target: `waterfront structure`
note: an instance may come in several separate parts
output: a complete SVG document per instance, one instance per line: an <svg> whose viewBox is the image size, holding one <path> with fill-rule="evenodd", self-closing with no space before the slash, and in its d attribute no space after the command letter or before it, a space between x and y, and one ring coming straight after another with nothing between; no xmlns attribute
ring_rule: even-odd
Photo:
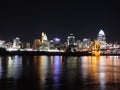
<svg viewBox="0 0 120 90"><path fill-rule="evenodd" d="M118 52L118 50L120 47L120 45L117 43L113 43L115 44L111 43L111 44L106 43L106 39L105 34L103 30L100 30L97 36L97 39L94 41L90 40L92 39L85 38L81 41L82 40L75 40L75 38L74 34L69 34L67 38L67 42L61 43L59 38L53 38L52 40L48 40L47 36L43 31L41 37L43 38L39 39L35 39L32 45L31 44L32 48L30 48L30 43L26 43L26 42L24 43L20 41L20 38L16 37L17 38L13 39L13 42L9 42L5 43L5 41L0 40L0 47L2 47L6 49L8 51L16 51L18 50L23 51L27 50L32 51L30 50L43 51L66 51L70 52L85 51L91 52L91 50L94 54L96 52L93 52L98 50L96 48L95 50L96 44L98 48L98 41L99 43L99 48L101 53L110 53L110 52L114 53Z"/></svg>
<svg viewBox="0 0 120 90"><path fill-rule="evenodd" d="M69 34L69 35L67 39L67 44L69 47L73 47L75 44L75 38L74 34Z"/></svg>
<svg viewBox="0 0 120 90"><path fill-rule="evenodd" d="M26 48L25 43L26 42L21 42L20 46L21 48L22 49Z"/></svg>
<svg viewBox="0 0 120 90"><path fill-rule="evenodd" d="M39 49L41 44L41 40L39 39L35 39L34 42L34 49L40 50Z"/></svg>
<svg viewBox="0 0 120 90"><path fill-rule="evenodd" d="M103 30L100 30L98 34L97 39L100 43L100 49L106 49L106 39L105 34Z"/></svg>
<svg viewBox="0 0 120 90"><path fill-rule="evenodd" d="M42 42L41 42L39 50L45 51L49 49L49 42L47 36L43 31L42 34Z"/></svg>
<svg viewBox="0 0 120 90"><path fill-rule="evenodd" d="M30 48L30 42L26 42L26 48Z"/></svg>
<svg viewBox="0 0 120 90"><path fill-rule="evenodd" d="M49 45L50 50L51 49L55 49L54 45L54 41L52 40L50 40Z"/></svg>
<svg viewBox="0 0 120 90"><path fill-rule="evenodd" d="M54 41L54 45L55 49L57 49L61 47L61 43L59 38L54 38L53 41Z"/></svg>
<svg viewBox="0 0 120 90"><path fill-rule="evenodd" d="M13 44L12 46L12 42L8 42L4 44L6 45L4 46L6 50L12 48Z"/></svg>
<svg viewBox="0 0 120 90"><path fill-rule="evenodd" d="M42 33L42 38L41 36L42 42L43 44L44 32L42 32Z"/></svg>
<svg viewBox="0 0 120 90"><path fill-rule="evenodd" d="M86 38L84 38L83 41L83 47L84 49L88 49L91 48L91 40Z"/></svg>
<svg viewBox="0 0 120 90"><path fill-rule="evenodd" d="M17 50L21 48L20 46L21 40L20 42L20 38L16 37L17 38L13 39L13 44L12 48L14 49L18 49Z"/></svg>
<svg viewBox="0 0 120 90"><path fill-rule="evenodd" d="M41 43L40 48L41 51L48 51L49 49L49 42L47 41L43 42L45 43Z"/></svg>
<svg viewBox="0 0 120 90"><path fill-rule="evenodd" d="M56 49L59 47L61 47L60 39L56 38L53 38L53 40L50 40L49 43L49 47L51 50Z"/></svg>
<svg viewBox="0 0 120 90"><path fill-rule="evenodd" d="M0 48L5 48L5 41L1 40L0 41Z"/></svg>
<svg viewBox="0 0 120 90"><path fill-rule="evenodd" d="M77 39L76 44L77 51L81 51L83 47L83 42L79 40L78 41Z"/></svg>
<svg viewBox="0 0 120 90"><path fill-rule="evenodd" d="M98 41L93 41L92 46L92 55L94 55L99 56L100 54L100 42Z"/></svg>
<svg viewBox="0 0 120 90"><path fill-rule="evenodd" d="M47 36L45 33L43 40L44 41L48 41Z"/></svg>
<svg viewBox="0 0 120 90"><path fill-rule="evenodd" d="M47 36L43 31L42 34L42 43L45 43L43 42L48 41Z"/></svg>
<svg viewBox="0 0 120 90"><path fill-rule="evenodd" d="M74 34L69 34L67 38L67 47L66 52L72 52L77 51L75 49L76 43L75 42L75 38Z"/></svg>

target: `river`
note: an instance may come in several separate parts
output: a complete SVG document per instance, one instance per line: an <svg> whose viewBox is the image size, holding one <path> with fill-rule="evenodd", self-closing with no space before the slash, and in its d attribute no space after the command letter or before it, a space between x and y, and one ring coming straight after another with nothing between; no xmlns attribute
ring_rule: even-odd
<svg viewBox="0 0 120 90"><path fill-rule="evenodd" d="M20 56L14 55L16 56L0 56L0 90L114 90L119 90L120 88L120 57L118 56L102 56L98 57L92 56L78 56L80 57L71 56L65 57L67 56Z"/></svg>

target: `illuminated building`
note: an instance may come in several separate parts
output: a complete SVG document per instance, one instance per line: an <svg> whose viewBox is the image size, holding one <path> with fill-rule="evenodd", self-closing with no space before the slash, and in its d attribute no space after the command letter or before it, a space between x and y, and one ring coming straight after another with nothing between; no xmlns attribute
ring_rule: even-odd
<svg viewBox="0 0 120 90"><path fill-rule="evenodd" d="M105 41L106 39L105 34L103 30L100 30L98 34L98 41Z"/></svg>
<svg viewBox="0 0 120 90"><path fill-rule="evenodd" d="M75 38L74 34L69 34L69 35L67 39L67 44L69 47L73 47L75 44Z"/></svg>
<svg viewBox="0 0 120 90"><path fill-rule="evenodd" d="M39 49L39 48L41 44L41 43L40 39L35 39L34 42L34 49Z"/></svg>
<svg viewBox="0 0 120 90"><path fill-rule="evenodd" d="M98 56L100 55L100 42L98 41L94 41L92 45L92 54Z"/></svg>
<svg viewBox="0 0 120 90"><path fill-rule="evenodd" d="M82 42L79 40L77 40L76 43L77 48L82 48Z"/></svg>
<svg viewBox="0 0 120 90"><path fill-rule="evenodd" d="M25 47L25 43L21 42L20 47L21 45L21 49L24 49Z"/></svg>
<svg viewBox="0 0 120 90"><path fill-rule="evenodd" d="M49 49L49 42L47 41L43 42L45 43L41 43L40 48L40 50L45 51Z"/></svg>
<svg viewBox="0 0 120 90"><path fill-rule="evenodd" d="M20 38L16 37L17 38L13 39L13 47L12 48L16 49L20 49L20 42L21 44Z"/></svg>
<svg viewBox="0 0 120 90"><path fill-rule="evenodd" d="M59 47L61 46L60 39L58 38L54 38L53 41L54 41L54 45L55 49L61 48Z"/></svg>
<svg viewBox="0 0 120 90"><path fill-rule="evenodd" d="M51 49L55 49L54 45L54 41L52 40L50 40L49 45L50 50Z"/></svg>
<svg viewBox="0 0 120 90"><path fill-rule="evenodd" d="M40 50L44 50L42 51L47 50L49 49L49 44L47 36L43 31L42 33L42 42L40 46Z"/></svg>
<svg viewBox="0 0 120 90"><path fill-rule="evenodd" d="M56 49L60 47L61 47L60 39L58 38L53 38L53 40L50 40L49 45L50 49Z"/></svg>
<svg viewBox="0 0 120 90"><path fill-rule="evenodd" d="M83 41L83 48L89 49L91 46L91 40L86 38L84 38Z"/></svg>
<svg viewBox="0 0 120 90"><path fill-rule="evenodd" d="M75 41L75 37L74 34L69 34L69 36L67 38L67 47L66 52L72 52L76 51L75 47L76 45Z"/></svg>
<svg viewBox="0 0 120 90"><path fill-rule="evenodd" d="M30 48L30 43L28 42L26 42L26 48Z"/></svg>
<svg viewBox="0 0 120 90"><path fill-rule="evenodd" d="M43 42L48 41L47 36L43 31L42 34L42 43L45 43Z"/></svg>
<svg viewBox="0 0 120 90"><path fill-rule="evenodd" d="M106 48L106 39L105 34L103 30L100 30L98 34L97 39L100 43L100 49L102 49Z"/></svg>
<svg viewBox="0 0 120 90"><path fill-rule="evenodd" d="M43 44L44 33L43 31L42 34L42 42Z"/></svg>
<svg viewBox="0 0 120 90"><path fill-rule="evenodd" d="M5 46L5 41L1 40L0 40L0 48L4 48Z"/></svg>
<svg viewBox="0 0 120 90"><path fill-rule="evenodd" d="M7 49L12 48L13 44L12 46L12 42L7 42L5 45L6 50Z"/></svg>
<svg viewBox="0 0 120 90"><path fill-rule="evenodd" d="M47 40L47 35L45 33L43 40L43 41L47 41L48 39Z"/></svg>
<svg viewBox="0 0 120 90"><path fill-rule="evenodd" d="M60 42L60 40L61 39L57 38L52 39L55 41L53 42Z"/></svg>

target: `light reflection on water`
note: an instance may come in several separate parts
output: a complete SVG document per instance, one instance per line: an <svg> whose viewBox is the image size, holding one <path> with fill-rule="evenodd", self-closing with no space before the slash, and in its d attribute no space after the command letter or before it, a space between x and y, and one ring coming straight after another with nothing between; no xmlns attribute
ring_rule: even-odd
<svg viewBox="0 0 120 90"><path fill-rule="evenodd" d="M6 56L8 57L4 56L6 57L0 57L0 78L11 78L18 79L21 72L22 65L22 61L21 63L22 59L22 58L18 56L10 57L12 56Z"/></svg>
<svg viewBox="0 0 120 90"><path fill-rule="evenodd" d="M57 90L66 89L72 90L75 89L90 89L88 88L95 89L99 89L104 90L108 89L109 90L120 88L119 83L120 85L120 57L118 56L99 56L101 57L90 56L76 57L70 56L66 57L60 56L19 56L15 55L17 56L1 56L0 59L0 89L9 88L5 90L13 89L14 88L15 90L19 88L20 89L25 89L23 88L30 89L35 89L39 90L44 89L53 89ZM12 85L10 84L11 82L12 84Z"/></svg>
<svg viewBox="0 0 120 90"><path fill-rule="evenodd" d="M0 79L2 75L2 64L1 66L2 57L0 57Z"/></svg>

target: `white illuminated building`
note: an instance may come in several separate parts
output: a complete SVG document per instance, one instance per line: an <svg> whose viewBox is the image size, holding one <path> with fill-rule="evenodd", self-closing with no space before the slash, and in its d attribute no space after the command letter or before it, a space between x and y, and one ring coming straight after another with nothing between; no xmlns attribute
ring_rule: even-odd
<svg viewBox="0 0 120 90"><path fill-rule="evenodd" d="M100 49L105 49L106 47L106 39L105 34L103 30L100 30L98 34L97 39L100 43Z"/></svg>
<svg viewBox="0 0 120 90"><path fill-rule="evenodd" d="M5 46L5 41L1 40L0 40L0 48L4 48Z"/></svg>
<svg viewBox="0 0 120 90"><path fill-rule="evenodd" d="M42 42L40 48L41 51L45 51L49 49L49 44L47 36L43 31L42 34Z"/></svg>
<svg viewBox="0 0 120 90"><path fill-rule="evenodd" d="M12 47L7 48L7 51L15 51L20 50L21 46L20 48L20 42L21 44L20 38L16 37L17 38L13 39L13 43Z"/></svg>
<svg viewBox="0 0 120 90"><path fill-rule="evenodd" d="M75 44L75 38L74 34L69 34L68 38L67 39L67 45L70 46L74 46Z"/></svg>
<svg viewBox="0 0 120 90"><path fill-rule="evenodd" d="M44 34L43 41L48 41L47 36L48 35Z"/></svg>
<svg viewBox="0 0 120 90"><path fill-rule="evenodd" d="M47 35L43 32L42 33L42 43L45 43L43 42L48 41Z"/></svg>
<svg viewBox="0 0 120 90"><path fill-rule="evenodd" d="M9 50L13 49L11 50L15 51L20 49L20 42L21 44L20 38L16 37L17 38L13 39L13 45L11 49Z"/></svg>

